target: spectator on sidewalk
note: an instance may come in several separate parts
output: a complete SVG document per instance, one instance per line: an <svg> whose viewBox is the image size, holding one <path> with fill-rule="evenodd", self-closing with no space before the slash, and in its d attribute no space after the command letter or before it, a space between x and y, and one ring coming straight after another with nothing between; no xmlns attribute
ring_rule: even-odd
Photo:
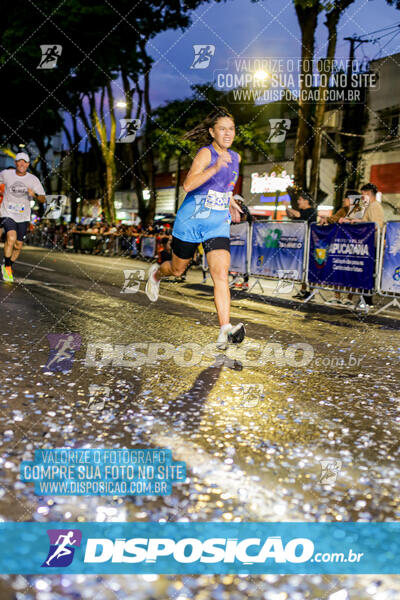
<svg viewBox="0 0 400 600"><path fill-rule="evenodd" d="M361 192L363 192L363 198L370 200L367 208L362 219L363 222L375 222L382 230L384 222L384 212L381 203L377 199L377 188L373 183L368 183L361 187Z"/></svg>
<svg viewBox="0 0 400 600"><path fill-rule="evenodd" d="M383 228L384 220L384 214L383 209L377 198L377 188L373 183L368 183L361 187L362 199L368 205L362 217L360 218L351 218L340 219L340 222L358 223L363 222L374 222L381 229ZM373 305L373 299L372 294L365 294L364 296L366 304L372 307ZM352 298L350 294L348 298Z"/></svg>
<svg viewBox="0 0 400 600"><path fill-rule="evenodd" d="M323 225L338 223L342 223L349 213L351 209L351 198L359 195L357 190L352 190L348 189L345 193L342 203L342 207L339 209L332 215L328 217L323 217L320 224ZM334 294L334 298L328 301L327 303L332 304L337 304L342 305L353 306L352 297L351 292L346 299L341 300L341 293L337 291Z"/></svg>
<svg viewBox="0 0 400 600"><path fill-rule="evenodd" d="M289 218L294 221L306 221L308 225L317 221L317 210L314 208L312 198L305 192L301 192L298 198L298 209L296 210L290 207L286 208L286 213ZM301 286L301 290L292 297L301 300L307 300L310 296L310 291L307 291L307 285L303 282Z"/></svg>
<svg viewBox="0 0 400 600"><path fill-rule="evenodd" d="M296 210L290 207L286 208L286 213L288 217L292 220L296 221L305 221L309 224L317 221L317 212L313 205L313 202L311 198L306 192L302 192L299 196L298 201L298 209Z"/></svg>

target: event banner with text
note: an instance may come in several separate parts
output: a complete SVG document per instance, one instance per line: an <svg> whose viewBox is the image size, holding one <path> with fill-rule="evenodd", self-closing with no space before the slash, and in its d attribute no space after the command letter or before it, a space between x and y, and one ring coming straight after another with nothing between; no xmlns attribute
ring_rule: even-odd
<svg viewBox="0 0 400 600"><path fill-rule="evenodd" d="M383 258L383 264L381 284L382 291L400 294L400 221L387 222L386 228L385 243Z"/></svg>
<svg viewBox="0 0 400 600"><path fill-rule="evenodd" d="M272 277L281 278L283 273L291 274L289 278L295 280L301 280L303 269L303 260L307 226L305 222L255 222L252 229L251 264L250 270L252 274Z"/></svg>
<svg viewBox="0 0 400 600"><path fill-rule="evenodd" d="M358 223L356 224L333 224L326 226L310 225L310 245L308 278L309 282L319 285L335 285L370 290L374 289L375 249L375 223Z"/></svg>

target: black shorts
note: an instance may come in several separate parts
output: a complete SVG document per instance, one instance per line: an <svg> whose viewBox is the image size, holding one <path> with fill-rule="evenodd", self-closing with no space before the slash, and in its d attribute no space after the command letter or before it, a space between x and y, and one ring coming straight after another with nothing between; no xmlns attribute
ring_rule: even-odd
<svg viewBox="0 0 400 600"><path fill-rule="evenodd" d="M21 222L16 222L12 219L8 217L3 217L0 221L0 227L4 228L6 235L8 231L16 231L17 235L17 241L24 241L29 224L29 221Z"/></svg>
<svg viewBox="0 0 400 600"><path fill-rule="evenodd" d="M182 259L188 259L193 257L200 242L188 242L172 236L171 249L176 256ZM202 243L205 254L213 250L217 250L221 249L230 251L230 239L225 237L217 237L215 238L211 238L203 242Z"/></svg>

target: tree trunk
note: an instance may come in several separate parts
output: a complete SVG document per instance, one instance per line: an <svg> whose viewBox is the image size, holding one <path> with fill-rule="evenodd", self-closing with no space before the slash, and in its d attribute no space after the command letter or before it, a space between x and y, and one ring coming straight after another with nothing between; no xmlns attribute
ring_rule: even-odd
<svg viewBox="0 0 400 600"><path fill-rule="evenodd" d="M143 196L143 189L149 187L147 175L143 169L141 164L141 160L138 142L136 139L132 144L133 163L135 166L133 172L134 175L133 182L138 201L138 212L142 223L146 223L148 219L147 218L148 211Z"/></svg>
<svg viewBox="0 0 400 600"><path fill-rule="evenodd" d="M135 137L134 141L128 145L130 160L132 164L131 169L132 178L130 183L134 187L137 198L138 205L137 207L139 216L142 222L145 223L147 214L143 196L143 189L148 186L148 180L146 175L143 170L142 166L137 137ZM141 119L143 100L143 92L140 88L136 77L133 82L135 86L131 89L128 75L123 71L121 72L127 106L125 118L132 118L133 102L132 98L134 93L138 93L138 100L136 110L135 119Z"/></svg>
<svg viewBox="0 0 400 600"><path fill-rule="evenodd" d="M144 101L146 113L145 135L144 133L147 158L147 162L149 174L150 194L150 198L145 217L145 224L151 223L154 219L156 208L157 193L156 186L156 177L154 160L153 143L152 135L154 128L152 118L152 111L150 101L150 74L152 61L146 51L146 42L148 41L141 37L139 44L142 54L145 67L144 78Z"/></svg>
<svg viewBox="0 0 400 600"><path fill-rule="evenodd" d="M114 195L115 169L115 164L114 157L110 155L106 160L106 193L103 199L103 210L105 214L106 220L109 224L115 222Z"/></svg>
<svg viewBox="0 0 400 600"><path fill-rule="evenodd" d="M343 114L341 131L350 135L341 135L341 153L336 157L337 167L336 176L334 181L335 185L335 196L334 205L336 209L341 206L343 197L346 187L353 189L357 189L360 181L360 173L358 168L361 154L364 144L364 136L368 122L367 99L368 90L364 84L361 88L362 93L362 97L359 102L346 102L342 108ZM353 71L352 62L354 58L354 40L351 41L350 52L347 74L348 86L350 86L349 81Z"/></svg>
<svg viewBox="0 0 400 600"><path fill-rule="evenodd" d="M115 221L114 193L115 177L115 156L116 130L116 122L114 108L114 100L110 81L107 81L106 86L108 96L110 115L110 130L109 141L107 138L107 127L104 116L103 109L103 99L100 105L100 115L98 112L95 103L95 99L93 95L89 97L91 113L91 118L100 140L100 148L105 165L105 173L106 187L105 192L102 198L102 208L107 221L111 223Z"/></svg>
<svg viewBox="0 0 400 600"><path fill-rule="evenodd" d="M312 62L314 55L314 48L315 42L314 38L317 25L317 20L321 7L319 0L313 0L312 4L307 6L297 3L295 5L298 21L301 31L302 52L301 61L301 69L302 79L300 88L300 92L298 116L298 124L295 147L294 158L294 175L295 185L302 190L307 190L307 179L306 175L307 159L310 153L309 148L312 137L311 116L313 107L312 102L303 99L302 94L306 93L312 89L307 80L307 76L312 74Z"/></svg>
<svg viewBox="0 0 400 600"><path fill-rule="evenodd" d="M329 39L326 58L321 61L320 73L327 77L322 77L322 83L319 88L320 94L320 98L317 104L316 109L314 125L314 143L312 153L312 158L310 178L310 192L315 202L318 198L320 162L321 158L322 131L326 106L325 94L329 87L328 84L332 71L333 60L335 56L337 40L337 24L339 20L341 9L337 7L327 14L325 25L327 26Z"/></svg>
<svg viewBox="0 0 400 600"><path fill-rule="evenodd" d="M94 123L90 124L83 105L83 100L81 97L81 102L79 108L79 116L84 127L86 134L96 158L96 163L98 170L98 188L100 199L106 194L105 176L105 166L103 156L101 150L99 141L96 135L96 131ZM90 108L92 105L91 98L88 97ZM83 179L79 178L84 184ZM84 185L83 184L82 190L83 192ZM91 108L90 109L91 114Z"/></svg>

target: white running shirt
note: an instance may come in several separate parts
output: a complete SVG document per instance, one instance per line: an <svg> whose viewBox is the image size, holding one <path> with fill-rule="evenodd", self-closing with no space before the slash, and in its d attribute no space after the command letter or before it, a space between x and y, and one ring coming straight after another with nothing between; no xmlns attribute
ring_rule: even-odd
<svg viewBox="0 0 400 600"><path fill-rule="evenodd" d="M18 176L15 169L6 169L0 172L0 183L5 183L5 189L3 201L0 205L0 217L10 218L19 223L22 222L30 221L31 210L30 203L31 198L29 197L28 188L31 188L37 195L45 195L45 191L41 183L37 177L31 173L27 173L23 176Z"/></svg>

